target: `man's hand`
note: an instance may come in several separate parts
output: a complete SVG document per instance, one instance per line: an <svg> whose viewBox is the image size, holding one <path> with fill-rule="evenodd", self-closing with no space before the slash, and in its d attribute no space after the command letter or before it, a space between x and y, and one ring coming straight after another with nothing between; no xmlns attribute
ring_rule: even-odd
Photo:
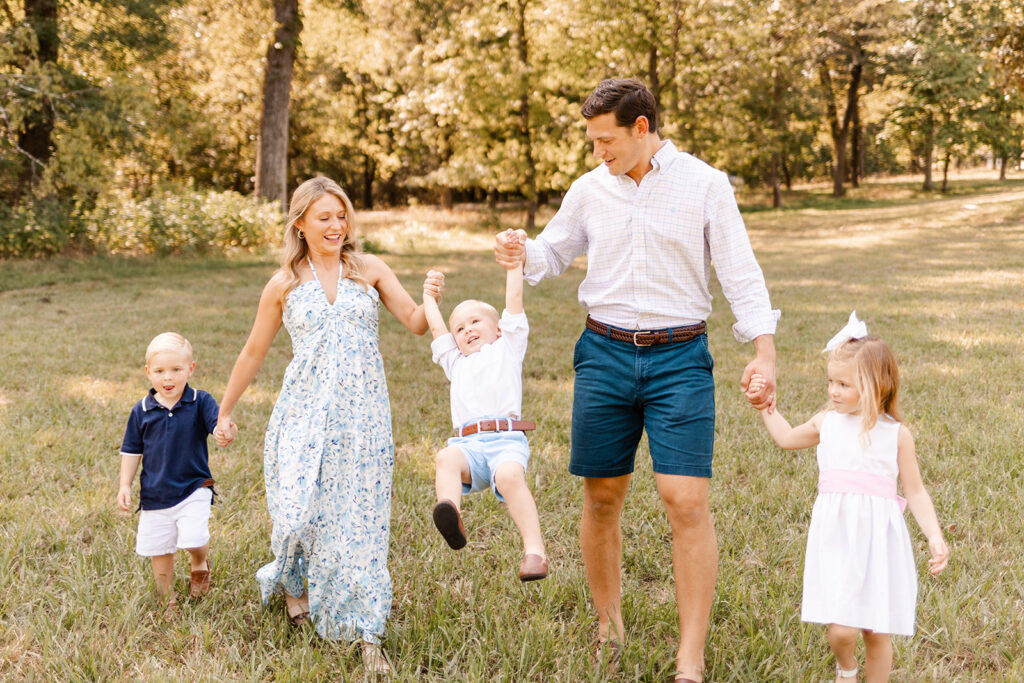
<svg viewBox="0 0 1024 683"><path fill-rule="evenodd" d="M506 269L521 267L525 262L526 253L525 249L526 231L520 230L509 230L496 234L494 250L496 262Z"/></svg>

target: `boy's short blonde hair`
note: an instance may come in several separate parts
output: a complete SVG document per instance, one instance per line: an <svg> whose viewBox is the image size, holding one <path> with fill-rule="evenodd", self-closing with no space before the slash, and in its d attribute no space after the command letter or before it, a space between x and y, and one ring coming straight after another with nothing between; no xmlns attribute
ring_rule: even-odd
<svg viewBox="0 0 1024 683"><path fill-rule="evenodd" d="M194 360L193 351L191 344L187 339L178 333L170 332L166 332L158 335L152 339L147 348L146 353L146 364L148 365L153 355L162 351L170 351L181 352L187 355L190 360Z"/></svg>
<svg viewBox="0 0 1024 683"><path fill-rule="evenodd" d="M496 322L500 320L498 312L493 306L483 301L472 299L468 299L459 303L451 312L448 319L448 325L450 330L452 326L452 321L457 313L462 309L472 306L476 306L481 309Z"/></svg>

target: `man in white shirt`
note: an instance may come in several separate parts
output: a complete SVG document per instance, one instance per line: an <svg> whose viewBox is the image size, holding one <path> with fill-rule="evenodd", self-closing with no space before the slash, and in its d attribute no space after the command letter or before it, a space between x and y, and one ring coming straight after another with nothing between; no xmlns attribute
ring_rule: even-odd
<svg viewBox="0 0 1024 683"><path fill-rule="evenodd" d="M774 333L779 312L772 311L762 272L756 261L726 175L658 137L654 95L637 79L610 79L600 83L581 108L595 155L604 163L573 182L555 216L535 240L509 240L503 232L496 237L495 258L505 267L522 262L525 279L532 284L562 273L577 256L588 255L587 274L579 289L579 299L590 314L574 352L575 379L570 472L584 478L584 507L581 525L581 549L599 621L598 656L616 657L624 634L621 613L621 510L627 492L637 444L647 430L657 487L668 514L673 536L673 564L681 639L676 660L676 681L702 681L703 656L717 572L718 548L708 503L714 429L714 386L705 323L711 311L710 272L712 262L737 321L732 331L739 342L753 341L756 357L746 366L740 384L745 390L754 372L766 378L761 392L749 398L756 408L774 403L775 369Z"/></svg>

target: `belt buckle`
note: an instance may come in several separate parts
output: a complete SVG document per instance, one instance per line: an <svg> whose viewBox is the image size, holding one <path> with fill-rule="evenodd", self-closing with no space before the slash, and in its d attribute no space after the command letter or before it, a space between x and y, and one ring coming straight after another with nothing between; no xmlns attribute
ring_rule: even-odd
<svg viewBox="0 0 1024 683"><path fill-rule="evenodd" d="M638 330L633 332L633 342L636 347L648 347L653 345L656 338L653 333ZM652 336L650 343L643 344L638 341L638 335L642 334L648 334Z"/></svg>

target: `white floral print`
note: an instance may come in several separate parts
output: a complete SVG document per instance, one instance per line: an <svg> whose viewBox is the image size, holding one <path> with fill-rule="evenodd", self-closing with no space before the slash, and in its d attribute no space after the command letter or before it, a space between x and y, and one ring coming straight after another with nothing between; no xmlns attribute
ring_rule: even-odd
<svg viewBox="0 0 1024 683"><path fill-rule="evenodd" d="M303 579L307 579L311 615L318 633L329 639L379 641L392 603L392 586L387 566L394 453L388 393L378 343L378 292L340 277L336 301L330 305L318 280L302 283L288 294L282 320L293 342L293 358L285 372L283 384L266 431L264 458L266 496L273 527L271 545L276 559L256 572L264 603L282 589L297 597L303 595Z"/></svg>

